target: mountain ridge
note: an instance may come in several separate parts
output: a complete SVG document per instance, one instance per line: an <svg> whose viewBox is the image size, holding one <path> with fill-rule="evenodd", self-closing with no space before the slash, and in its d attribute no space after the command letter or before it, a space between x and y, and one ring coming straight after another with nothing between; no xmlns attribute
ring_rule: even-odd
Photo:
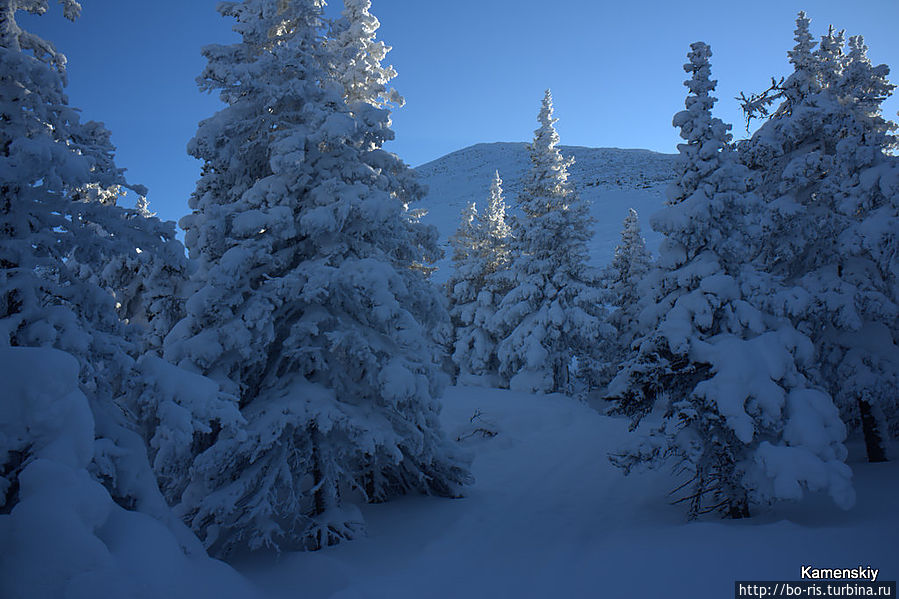
<svg viewBox="0 0 899 599"><path fill-rule="evenodd" d="M659 153L642 149L592 148L581 146L558 146L564 156L573 156L575 161L570 170L570 180L579 194L591 204L591 214L594 219L594 236L589 248L591 265L600 266L609 263L618 242L623 220L629 208L635 208L639 215L642 232L650 251L655 252L661 237L649 228L649 216L663 206L665 186L675 177L677 155ZM428 186L428 194L414 207L428 210L423 222L435 225L440 233L440 243L446 254L437 264L438 269L434 276L436 283L448 279L452 266L448 239L458 227L461 211L470 202L475 201L480 209L484 208L494 171L498 170L504 182L505 197L511 214L515 212L522 181L531 165L526 142L495 142L477 144L457 150L415 168L420 181Z"/></svg>

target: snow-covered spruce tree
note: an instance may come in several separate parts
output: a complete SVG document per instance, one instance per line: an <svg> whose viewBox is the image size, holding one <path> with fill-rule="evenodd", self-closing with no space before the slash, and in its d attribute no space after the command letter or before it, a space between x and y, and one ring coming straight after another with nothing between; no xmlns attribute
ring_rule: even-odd
<svg viewBox="0 0 899 599"><path fill-rule="evenodd" d="M126 326L122 332L128 334L130 353L138 358L128 377L127 388L120 403L127 408L131 427L143 437L148 455L155 474L156 482L165 494L172 485L184 486L189 462L182 447L191 445L193 430L207 432L224 422L235 422L239 417L234 405L218 405L215 399L218 391L212 382L179 370L161 359L164 338L184 315L184 294L190 265L184 254L184 248L175 237L174 223L161 221L149 212L145 197L139 197L136 209L126 210L124 216L130 228L129 244L109 243L114 236L98 221L84 221L83 225L97 238L106 242L77 246L65 258L67 266L76 278L105 290L113 299L115 313ZM72 196L79 201L100 204L114 209L123 191L119 185L104 189L94 183L78 189ZM192 414L194 418L184 418L185 413Z"/></svg>
<svg viewBox="0 0 899 599"><path fill-rule="evenodd" d="M188 151L204 162L203 174L190 201L192 214L182 220L188 248L198 263L196 292L187 300L187 315L166 339L165 358L186 369L212 378L234 399L244 422L193 435L194 458L188 484L180 493L180 511L212 552L221 555L237 547L318 548L358 535L361 517L351 504L353 495L376 502L413 490L453 497L470 476L439 427L437 398L445 381L439 370L440 349L426 333L448 318L439 292L417 267L434 248L419 245L436 235L407 216L396 173L405 168L397 157L361 139L384 140L389 133L385 111L358 102L350 109L342 98L345 89L327 76L332 59L323 42L320 0L249 0L221 3L218 12L235 19L239 43L205 47L208 64L199 80L201 90L217 90L226 107L201 123Z"/></svg>
<svg viewBox="0 0 899 599"><path fill-rule="evenodd" d="M620 411L632 416L635 429L655 406L662 412L662 424L645 423L646 433L635 447L611 458L626 471L642 464L672 463L685 482L674 491L687 505L690 519L714 510L729 518L749 517L751 505L782 499L800 499L804 489L828 491L838 505L849 507L855 499L842 441L846 431L829 396L811 386L803 373L813 356L812 343L783 320L761 312L744 299L742 289L760 278L745 261L755 252L759 203L747 185L751 174L738 162L730 144L729 126L712 116L714 81L710 79L709 47L701 42L693 43L684 68L690 75L685 110L676 114L673 121L686 143L680 144L681 174L669 190L669 205L651 218L654 229L664 234L657 268L649 275L650 303L640 316L647 333L633 345L638 348L609 386L610 396L618 401Z"/></svg>
<svg viewBox="0 0 899 599"><path fill-rule="evenodd" d="M797 16L794 37L796 44L787 54L794 71L789 78L780 80L772 79L772 86L760 94L753 94L748 97L741 93L742 107L748 123L755 118L776 117L790 114L793 106L798 104L808 97L820 91L819 73L813 51L816 44L810 32L810 20L804 11L800 11ZM780 103L772 115L771 106Z"/></svg>
<svg viewBox="0 0 899 599"><path fill-rule="evenodd" d="M484 357L485 373L489 375L487 382L493 386L501 386L502 378L499 374L500 364L498 354L498 344L502 340L503 328L497 323L496 314L502 301L515 284L511 270L511 244L513 240L511 228L508 222L507 207L502 186L503 182L497 170L490 186L487 208L480 214L480 226L482 233L482 249L485 271L483 286L478 296L478 302L474 315L473 322L484 330L489 343L490 353Z"/></svg>
<svg viewBox="0 0 899 599"><path fill-rule="evenodd" d="M190 265L185 255L183 246L176 238L174 222L158 220L150 211L145 197L139 196L136 209L125 209L124 214L129 226L129 245L123 249L119 244L95 245L87 248L81 247L67 257L67 264L78 278L89 281L105 289L113 296L116 312L121 320L129 325L136 342L138 354L151 353L160 355L164 338L183 314L184 288L187 282ZM125 192L119 184L104 190L94 183L73 192L73 199L85 202L95 202L115 207ZM106 239L113 237L100 223L84 221L84 227L92 229L96 236Z"/></svg>
<svg viewBox="0 0 899 599"><path fill-rule="evenodd" d="M0 121L0 312L0 344L15 347L46 347L64 351L78 359L80 388L90 402L96 437L90 468L93 475L107 486L113 497L123 505L167 518L166 508L153 479L140 438L131 430L128 382L139 347L127 326L117 317L113 296L92 277L82 278L76 267L80 264L100 264L99 257L135 255L137 247L154 254L167 241L144 229L145 222L135 218L135 212L85 197L85 189L126 186L121 170L116 168L108 131L98 122L80 122L76 109L70 107L64 93L66 59L51 43L21 29L14 18L19 10L40 14L48 9L46 0L4 0L0 5L0 103L3 117ZM22 437L5 437L1 448L4 511L15 506L18 474L30 461L28 434ZM80 15L80 5L72 0L62 2L64 15L72 21ZM46 418L48 414L34 414L34 418Z"/></svg>
<svg viewBox="0 0 899 599"><path fill-rule="evenodd" d="M614 310L609 317L609 323L615 328L614 343L609 343L609 353L603 360L605 366L601 381L596 382L597 386L604 386L611 380L620 364L629 353L630 345L638 333L637 317L640 311L643 295L639 287L651 268L651 257L641 233L637 211L631 208L624 220L620 241L616 248L612 262L603 272L603 288L608 304L614 306Z"/></svg>
<svg viewBox="0 0 899 599"><path fill-rule="evenodd" d="M512 288L504 297L493 320L495 329L504 333L497 350L500 373L513 389L544 393L555 392L571 393L574 385L569 370L573 359L585 357L595 350L603 329L604 313L595 275L587 265L587 243L592 235L592 222L586 202L580 198L568 179L572 158L563 158L557 146L559 138L554 126L552 95L547 89L538 117L539 127L530 148L532 166L517 202L522 213L513 220L513 237L511 273Z"/></svg>
<svg viewBox="0 0 899 599"><path fill-rule="evenodd" d="M376 17L370 13L371 0L345 0L341 18L332 23L328 44L332 55L331 76L344 87L345 99L349 105L359 102L367 103L378 108L382 108L391 104L402 106L405 102L402 96L394 89L388 87L389 82L398 75L392 66L383 66L381 63L392 48L375 39L380 23Z"/></svg>
<svg viewBox="0 0 899 599"><path fill-rule="evenodd" d="M130 215L136 226L154 241L159 240L154 251L147 251L138 246L134 253L109 257L102 272L108 287L113 293L120 318L130 324L139 326L141 332L141 353L162 354L164 338L184 315L184 302L191 265L185 254L184 246L176 238L175 222L162 221L150 210L146 198L139 197L135 208Z"/></svg>
<svg viewBox="0 0 899 599"><path fill-rule="evenodd" d="M424 209L408 207L426 194L426 189L417 179L415 172L393 154L380 152L384 143L395 138L391 128L390 107L404 105L405 101L397 91L389 86L390 81L398 75L392 66L383 66L382 62L391 48L374 38L381 23L370 12L371 0L346 0L340 19L331 23L327 44L329 74L344 88L344 98L353 116L363 121L365 134L356 140L362 152L362 159L374 169L387 173L388 191L407 206L404 216L408 222L410 235L415 238L415 244L424 252L422 261L416 262L416 267L426 274L432 273L436 268L428 265L442 258L444 254L437 244L438 236L437 228L420 226L420 220L428 213ZM441 322L429 333L440 343L444 345L451 334L448 322Z"/></svg>
<svg viewBox="0 0 899 599"><path fill-rule="evenodd" d="M459 225L456 232L449 240L453 250L452 258L453 272L447 282L447 291L452 329L452 344L450 352L455 374L463 379L485 367L481 359L489 350L484 330L474 324L474 314L481 288L483 287L485 266L482 259L483 233L481 229L476 204L471 201L461 212Z"/></svg>
<svg viewBox="0 0 899 599"><path fill-rule="evenodd" d="M789 318L799 330L813 339L820 364L814 379L834 397L847 424L864 435L870 461L885 460L884 439L891 421L896 428L898 403L892 390L899 381L899 365L893 356L899 355L899 309L893 269L882 253L893 243L888 228L895 225L895 158L886 153L896 142L890 131L893 125L881 117L880 106L894 88L887 81L888 67L870 65L862 38L852 38L849 54L843 52L843 35L830 29L816 52L808 42L808 19L801 12L797 24L797 38L802 40L790 54L795 70L766 102L782 102L752 138L740 147L743 161L761 173L759 191L769 208L759 268L769 273L777 285L766 285L755 295L768 310Z"/></svg>
<svg viewBox="0 0 899 599"><path fill-rule="evenodd" d="M507 221L507 205L504 197L503 184L499 171L496 171L489 190L489 195L486 209L481 216L481 227L484 232L485 251L488 258L487 263L487 270L488 274L500 271L509 264L510 256L511 229Z"/></svg>
<svg viewBox="0 0 899 599"><path fill-rule="evenodd" d="M508 270L510 230L506 220L506 205L503 196L502 181L497 171L490 187L487 209L479 216L474 202L464 210L458 231L452 238L454 271L447 284L453 328L452 359L460 377L472 382L474 377L488 384L497 384L496 378L498 371L497 344L499 340L492 326L498 304L508 290L509 284Z"/></svg>
<svg viewBox="0 0 899 599"><path fill-rule="evenodd" d="M832 339L824 339L830 367L823 365L821 373L853 428L863 433L870 462L885 460L886 437L899 438L899 354L899 270L895 262L899 224L899 159L891 152L897 148L896 125L882 118L881 105L896 88L886 80L890 69L885 65L873 66L867 56L867 49L861 36L851 37L843 69L835 87L842 111L843 135L836 148L836 171L830 175L838 177L837 210L848 220L846 230L839 236L837 252L843 257L837 274L855 288L854 303L861 318L847 326L841 319L842 329Z"/></svg>
<svg viewBox="0 0 899 599"><path fill-rule="evenodd" d="M619 339L633 339L635 321L640 295L638 288L640 282L651 268L651 256L646 247L645 240L641 234L637 212L631 207L623 223L620 243L616 248L613 260L610 266L608 288L613 298L612 304L618 308L611 319L619 334Z"/></svg>
<svg viewBox="0 0 899 599"><path fill-rule="evenodd" d="M829 89L837 87L846 65L846 57L844 51L846 43L844 30L837 32L831 24L827 34L822 37L817 50L813 53L814 63L817 68L819 85L823 89Z"/></svg>
<svg viewBox="0 0 899 599"><path fill-rule="evenodd" d="M895 258L899 252L899 159L894 155L897 145L896 124L882 118L881 105L896 88L886 80L890 69L885 65L874 66L867 57L867 48L861 36L850 37L847 64L840 82L841 94L853 117L853 125L839 145L839 154L852 156L856 160L843 160L842 164L865 165L844 178L841 185L840 212L855 217L854 227L841 239L846 254L863 257L866 273L877 289L868 302L879 301L882 292L893 306L887 310L865 310L873 315L855 337L854 345L867 350L847 352L840 375L844 381L841 405L859 408L858 420L852 419L853 424L860 424L867 444L869 457L879 458L876 447L884 445L884 436L899 437L899 378L899 308L899 271ZM880 340L876 347L870 341L876 336Z"/></svg>
<svg viewBox="0 0 899 599"><path fill-rule="evenodd" d="M184 449L192 445L194 431L209 433L212 428L240 420L235 406L218 400L219 390L213 382L180 370L162 359L164 339L184 314L184 302L191 264L186 258L182 244L176 239L174 222L162 222L149 211L146 199L140 196L135 209L126 210L126 217L134 232L128 245L123 248L94 244L88 252L80 248L67 257L67 265L82 281L89 281L106 290L113 298L116 313L127 329L137 361L129 376L127 408L132 427L143 437L157 483L167 499L171 499L170 488L186 485L190 452ZM115 206L122 192L118 185L105 190L93 185L78 190L76 197L83 201ZM111 236L101 223L88 223L97 237L107 239Z"/></svg>

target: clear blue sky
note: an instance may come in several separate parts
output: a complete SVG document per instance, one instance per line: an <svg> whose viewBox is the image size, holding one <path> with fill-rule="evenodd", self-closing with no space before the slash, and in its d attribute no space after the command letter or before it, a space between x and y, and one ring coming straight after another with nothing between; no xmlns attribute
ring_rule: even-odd
<svg viewBox="0 0 899 599"><path fill-rule="evenodd" d="M397 140L388 146L413 167L476 142L529 141L544 88L553 88L562 144L601 147L643 148L674 153L678 139L670 117L683 106L685 73L681 70L690 42L703 40L713 47L713 76L719 81L717 115L733 125L738 137L746 132L734 95L766 88L771 77L789 74L786 52L791 46L795 15L801 8L809 12L815 37L825 33L828 23L866 37L872 61L894 67L893 82L899 81L899 0L758 0L752 3L656 0L447 0L373 0L373 12L382 22L378 37L394 48L387 58L400 73L394 84L408 103L393 114ZM204 67L201 46L237 39L230 29L232 21L218 16L215 0L82 0L83 15L74 25L63 19L54 1L45 17L19 16L20 23L54 42L69 58L69 103L82 109L84 118L103 121L112 132L119 167L127 168L129 181L149 186L151 207L162 217L176 220L188 212L187 202L201 166L184 151L199 122L219 109L218 98L197 92L195 78ZM886 103L886 116L896 119L899 97ZM339 13L342 0L333 0L327 11Z"/></svg>

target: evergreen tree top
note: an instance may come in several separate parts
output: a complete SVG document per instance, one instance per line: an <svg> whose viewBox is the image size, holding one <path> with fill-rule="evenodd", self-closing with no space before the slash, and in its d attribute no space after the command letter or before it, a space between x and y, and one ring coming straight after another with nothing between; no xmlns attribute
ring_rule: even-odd
<svg viewBox="0 0 899 599"><path fill-rule="evenodd" d="M454 250L452 258L454 262L459 263L469 258L472 254L476 252L479 244L478 217L477 207L475 202L470 202L462 209L460 217L460 223L456 233L448 239Z"/></svg>
<svg viewBox="0 0 899 599"><path fill-rule="evenodd" d="M633 208L629 208L628 213L623 221L622 238L622 242L628 242L632 240L639 240L642 242L638 245L645 245L645 241L642 241L642 238L639 223L638 212ZM629 245L629 243L624 243L621 245Z"/></svg>
<svg viewBox="0 0 899 599"><path fill-rule="evenodd" d="M482 217L485 222L487 236L494 239L505 239L509 237L511 233L510 227L506 221L506 206L503 194L502 186L503 182L497 169L491 184L489 195L487 208Z"/></svg>
<svg viewBox="0 0 899 599"><path fill-rule="evenodd" d="M683 66L685 72L691 74L691 78L683 83L692 95L686 100L686 108L690 109L695 104L699 104L699 108L703 110L710 110L718 100L709 93L714 91L717 85L717 80L710 79L711 71L710 58L712 54L710 47L702 41L691 44L691 49L687 56L689 62Z"/></svg>
<svg viewBox="0 0 899 599"><path fill-rule="evenodd" d="M554 127L552 93L547 89L538 116L541 127L536 130L534 140L530 147L532 166L524 181L523 189L518 198L518 205L522 213L512 220L514 241L519 257L517 261L520 272L528 272L537 277L551 278L557 274L560 280L567 276L580 277L584 272L587 253L586 243L592 235L593 220L587 203L578 195L568 179L568 169L573 162L572 158L563 157L557 146L559 137Z"/></svg>
<svg viewBox="0 0 899 599"><path fill-rule="evenodd" d="M555 129L555 124L559 120L553 116L554 110L552 94L550 89L546 89L538 116L539 128L535 130L534 149L546 152L553 150L560 140L559 136Z"/></svg>
<svg viewBox="0 0 899 599"><path fill-rule="evenodd" d="M321 52L321 39L323 0L243 0L219 3L216 10L223 16L235 19L232 30L240 36L240 41L230 44L213 44L205 46L201 51L209 62L197 81L202 92L221 88L224 103L232 103L225 95L229 90L240 89L239 96L249 89L257 92L271 82L262 66L268 61L277 61L276 53L280 50L289 52L295 57L305 54L316 55ZM310 68L304 64L293 66L298 72Z"/></svg>
<svg viewBox="0 0 899 599"><path fill-rule="evenodd" d="M819 84L824 88L836 86L845 68L846 60L843 50L845 46L845 30L836 31L830 24L827 35L822 36L818 49L814 54L817 64Z"/></svg>
<svg viewBox="0 0 899 599"><path fill-rule="evenodd" d="M681 174L668 190L669 203L679 203L694 193L703 177L718 167L721 151L729 147L732 137L730 133L731 126L712 116L711 111L718 99L710 94L716 89L717 81L710 79L711 69L710 58L712 54L710 47L703 42L696 42L690 45L691 50L687 55L689 62L683 65L683 69L692 76L683 83L689 90L685 103L685 110L678 112L673 118L672 124L680 129L680 136L687 142L677 145L681 158Z"/></svg>
<svg viewBox="0 0 899 599"><path fill-rule="evenodd" d="M884 64L874 66L867 55L868 49L863 37L859 35L850 37L848 44L849 51L846 57L846 64L840 84L840 94L845 97L850 98L859 106L879 115L882 102L889 98L896 86L887 80L891 68Z"/></svg>
<svg viewBox="0 0 899 599"><path fill-rule="evenodd" d="M551 91L546 89L538 116L539 128L535 130L534 140L530 146L532 166L528 180L525 184L525 195L531 198L558 199L566 197L573 192L568 181L569 174L568 170L574 162L573 157L564 158L557 146L560 138L554 126L558 119L553 117L554 109ZM522 201L522 207L526 213L540 214L548 208L539 202L535 205L529 201Z"/></svg>
<svg viewBox="0 0 899 599"><path fill-rule="evenodd" d="M307 29L303 26L309 22L310 17L320 19L324 4L323 0L244 0L219 2L216 10L223 16L234 17L236 22L231 29L241 35L243 44L252 44L271 49Z"/></svg>
<svg viewBox="0 0 899 599"><path fill-rule="evenodd" d="M711 111L718 99L711 95L717 85L717 81L710 78L711 72L710 58L712 54L710 47L703 42L696 42L691 45L691 50L687 55L690 62L683 65L684 71L692 76L683 83L690 90L685 102L685 110L676 114L673 119L673 126L681 128L681 137L692 144L709 140L716 140L722 144L727 144L731 141L730 126L711 116Z"/></svg>
<svg viewBox="0 0 899 599"><path fill-rule="evenodd" d="M629 208L628 213L623 222L620 241L615 250L611 267L620 280L626 280L636 270L641 274L648 270L650 259L650 252L646 249L645 240L641 233L637 211L633 208Z"/></svg>
<svg viewBox="0 0 899 599"><path fill-rule="evenodd" d="M335 56L332 72L335 79L343 85L347 103L365 102L377 108L384 108L390 105L403 106L406 101L395 89L388 87L390 81L396 77L397 73L393 66L383 66L382 62L392 48L381 41L375 41L377 31L380 26L379 19L370 13L371 0L345 0L341 18L332 24L330 39L328 45Z"/></svg>
<svg viewBox="0 0 899 599"><path fill-rule="evenodd" d="M118 185L145 196L146 190L143 186L127 184L123 174L125 170L116 168L110 132L101 124L93 121L81 122L78 110L69 106L64 90L66 83L66 57L50 42L20 28L15 18L18 11L41 15L48 11L48 0L0 0L0 71L5 87L0 94L0 104L4 104L0 145L5 144L5 152L0 152L8 170L3 178L17 181L16 186L36 194L48 193L58 194L59 201L84 200L85 186L93 184L105 189ZM66 18L74 22L80 14L81 6L73 0L59 0ZM66 206L63 211L91 210L80 205ZM79 217L70 218L70 222L79 222ZM62 228L69 230L69 222ZM37 146L44 146L40 153Z"/></svg>
<svg viewBox="0 0 899 599"><path fill-rule="evenodd" d="M810 32L810 20L804 11L800 11L797 16L794 37L796 44L792 50L788 51L789 62L794 66L794 73L787 78L782 87L790 104L798 102L807 96L818 91L817 74L817 61L814 55L813 50L816 44Z"/></svg>
<svg viewBox="0 0 899 599"><path fill-rule="evenodd" d="M813 62L812 57L812 53L815 43L810 32L810 24L811 20L804 11L800 11L797 16L796 21L796 28L794 31L794 39L796 43L792 50L788 51L788 55L790 62L797 70L810 68Z"/></svg>

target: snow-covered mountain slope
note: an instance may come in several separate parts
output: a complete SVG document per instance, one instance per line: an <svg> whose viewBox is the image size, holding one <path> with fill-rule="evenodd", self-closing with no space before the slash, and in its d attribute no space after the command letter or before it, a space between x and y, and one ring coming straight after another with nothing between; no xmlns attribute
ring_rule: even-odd
<svg viewBox="0 0 899 599"><path fill-rule="evenodd" d="M591 249L591 261L598 266L608 263L611 259L628 209L633 208L638 211L644 236L651 251L655 252L661 237L649 228L649 216L663 204L665 186L674 176L676 156L643 150L561 146L563 155L575 157L575 163L571 170L571 180L582 197L590 201L595 233ZM421 181L430 188L425 200L414 207L429 210L424 222L437 226L447 257L439 263L434 279L438 282L446 281L451 265L448 238L458 228L460 211L468 202L476 201L480 210L484 207L494 172L498 169L503 180L506 202L514 210L523 177L531 165L526 143L492 143L470 146L415 168Z"/></svg>
<svg viewBox="0 0 899 599"><path fill-rule="evenodd" d="M632 441L626 420L601 415L587 404L561 395L534 395L504 390L459 386L446 390L442 420L448 432L473 454L475 483L461 500L411 496L388 503L363 507L368 537L313 553L283 553L278 561L262 554L234 564L271 598L347 599L568 598L634 598L709 599L733 596L734 580L799 580L801 566L852 567L862 564L880 569L882 580L896 580L895 535L899 521L894 505L899 488L898 463L866 464L862 446L849 447L858 500L853 509L842 512L827 496L813 495L800 502L759 509L751 520L722 520L711 514L698 522L686 523L684 505L672 505L667 494L676 482L667 471L642 471L627 477L609 463L607 456ZM478 428L497 433L486 437Z"/></svg>

